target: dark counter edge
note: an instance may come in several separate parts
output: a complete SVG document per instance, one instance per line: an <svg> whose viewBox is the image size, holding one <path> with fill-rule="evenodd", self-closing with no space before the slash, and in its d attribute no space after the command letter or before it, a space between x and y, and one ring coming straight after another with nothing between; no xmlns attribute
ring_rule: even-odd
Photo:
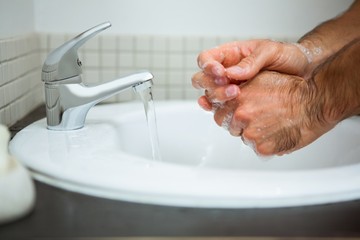
<svg viewBox="0 0 360 240"><path fill-rule="evenodd" d="M98 237L149 236L236 236L305 237L360 237L360 201L354 201L332 204L312 206L285 208L253 209L210 209L160 206L111 200L89 196L56 188L37 181L35 182L37 198L34 210L25 217L17 221L0 226L0 239L53 238ZM45 106L40 106L10 128L12 136L31 123L45 117Z"/></svg>

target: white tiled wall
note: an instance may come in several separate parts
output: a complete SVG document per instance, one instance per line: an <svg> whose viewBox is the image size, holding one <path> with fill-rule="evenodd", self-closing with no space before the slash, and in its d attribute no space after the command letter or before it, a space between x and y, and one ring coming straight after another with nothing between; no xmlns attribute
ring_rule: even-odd
<svg viewBox="0 0 360 240"><path fill-rule="evenodd" d="M35 34L28 35L14 38L0 39L0 123L10 126L23 117L43 101L43 92L41 88L40 73L40 60L38 36Z"/></svg>
<svg viewBox="0 0 360 240"><path fill-rule="evenodd" d="M79 49L79 55L83 68L83 80L85 84L94 85L113 80L119 77L142 70L149 70L154 76L154 100L185 99L195 99L201 95L200 91L193 88L191 84L191 76L198 71L197 56L202 50L211 48L223 43L235 40L236 36L223 38L215 37L142 35L105 35L101 34L92 39ZM20 37L0 40L0 122L9 126L13 124L43 102L43 86L41 80L41 67L47 55L54 49L73 37L73 34L32 34ZM131 89L115 96L105 102L131 101L138 98Z"/></svg>

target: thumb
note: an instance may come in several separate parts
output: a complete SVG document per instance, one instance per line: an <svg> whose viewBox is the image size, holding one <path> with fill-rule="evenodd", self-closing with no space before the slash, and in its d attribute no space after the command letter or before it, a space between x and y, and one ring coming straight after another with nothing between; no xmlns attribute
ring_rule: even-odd
<svg viewBox="0 0 360 240"><path fill-rule="evenodd" d="M229 79L238 80L245 80L253 78L256 74L260 72L260 70L267 66L272 59L273 56L272 51L260 48L255 49L250 55L244 58L236 65L230 67L226 69L226 75Z"/></svg>

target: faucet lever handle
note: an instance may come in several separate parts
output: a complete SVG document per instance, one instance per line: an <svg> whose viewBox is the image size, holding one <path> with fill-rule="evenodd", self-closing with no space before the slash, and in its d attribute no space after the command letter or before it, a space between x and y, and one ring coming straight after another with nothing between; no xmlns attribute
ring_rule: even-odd
<svg viewBox="0 0 360 240"><path fill-rule="evenodd" d="M77 51L82 45L101 31L105 30L111 26L111 22L105 22L89 29L70 40L66 42L51 52L46 59L43 65L42 72L42 80L47 83L65 80L75 79L75 81L81 81L79 77L75 78L82 73L80 60L79 60Z"/></svg>

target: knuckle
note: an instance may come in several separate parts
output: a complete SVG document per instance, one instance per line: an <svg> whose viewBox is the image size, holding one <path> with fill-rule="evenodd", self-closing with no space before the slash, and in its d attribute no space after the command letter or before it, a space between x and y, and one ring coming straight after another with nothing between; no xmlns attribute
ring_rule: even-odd
<svg viewBox="0 0 360 240"><path fill-rule="evenodd" d="M250 118L250 114L249 113L245 108L246 107L238 107L235 112L234 115L234 119L235 121L239 121L244 123L249 122Z"/></svg>
<svg viewBox="0 0 360 240"><path fill-rule="evenodd" d="M246 57L247 58L242 59L242 64L252 66L254 66L256 62L257 55L253 52L253 53Z"/></svg>
<svg viewBox="0 0 360 240"><path fill-rule="evenodd" d="M258 140L258 138L256 137L258 137L256 132L251 130L248 129L250 128L245 128L243 132L243 137L248 140L254 142L256 144Z"/></svg>
<svg viewBox="0 0 360 240"><path fill-rule="evenodd" d="M263 144L259 144L255 145L255 149L256 153L263 156L267 156L275 154L274 149L273 147L272 147L268 144L261 143Z"/></svg>
<svg viewBox="0 0 360 240"><path fill-rule="evenodd" d="M246 116L244 112L240 110L236 110L238 111L235 111L234 116L234 120L239 121L241 121L245 119L245 115Z"/></svg>

